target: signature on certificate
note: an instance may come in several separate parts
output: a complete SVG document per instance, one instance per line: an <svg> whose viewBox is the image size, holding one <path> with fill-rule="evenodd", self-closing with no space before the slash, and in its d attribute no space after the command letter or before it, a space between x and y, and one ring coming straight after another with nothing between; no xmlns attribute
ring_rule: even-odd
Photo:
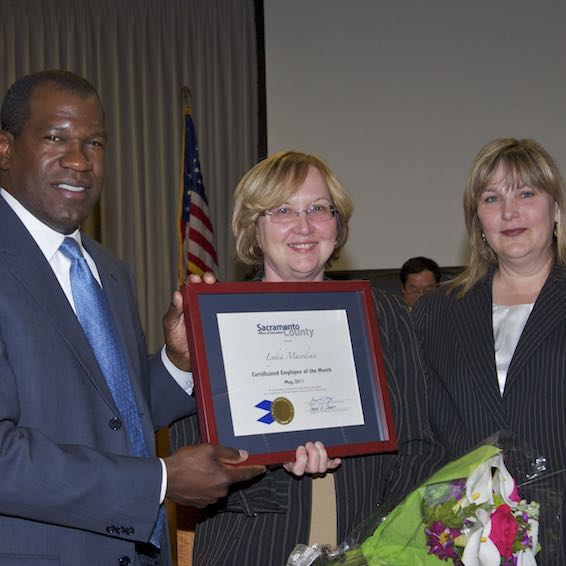
<svg viewBox="0 0 566 566"><path fill-rule="evenodd" d="M336 404L333 397L329 396L323 396L319 397L313 397L310 401L310 412L315 414L315 412L319 413L332 411L336 409Z"/></svg>
<svg viewBox="0 0 566 566"><path fill-rule="evenodd" d="M267 367L271 367L273 363L291 360L311 360L317 358L317 354L311 351L310 346L307 350L298 352L293 350L288 351L281 348L275 351L268 351L266 357Z"/></svg>

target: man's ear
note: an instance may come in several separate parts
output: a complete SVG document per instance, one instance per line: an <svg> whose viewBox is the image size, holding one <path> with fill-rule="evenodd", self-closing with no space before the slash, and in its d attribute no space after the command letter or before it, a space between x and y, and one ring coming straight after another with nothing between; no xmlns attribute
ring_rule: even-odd
<svg viewBox="0 0 566 566"><path fill-rule="evenodd" d="M0 169L5 170L9 169L10 161L12 150L12 146L14 139L13 134L4 130L0 130Z"/></svg>

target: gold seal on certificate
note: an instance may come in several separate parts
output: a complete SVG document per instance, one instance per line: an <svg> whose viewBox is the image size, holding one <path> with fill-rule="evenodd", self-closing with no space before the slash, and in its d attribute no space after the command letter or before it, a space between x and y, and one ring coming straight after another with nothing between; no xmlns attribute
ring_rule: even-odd
<svg viewBox="0 0 566 566"><path fill-rule="evenodd" d="M293 420L294 414L294 409L293 405L290 400L284 397L279 397L274 399L271 406L271 412L274 419L277 423L285 425L288 424Z"/></svg>

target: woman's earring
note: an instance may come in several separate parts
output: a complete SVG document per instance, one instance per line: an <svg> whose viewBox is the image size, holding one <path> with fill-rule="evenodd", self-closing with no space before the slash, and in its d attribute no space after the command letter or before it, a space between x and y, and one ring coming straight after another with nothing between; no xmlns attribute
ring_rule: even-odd
<svg viewBox="0 0 566 566"><path fill-rule="evenodd" d="M486 238L485 233L482 232L481 235L481 239L483 243L487 243L487 239Z"/></svg>

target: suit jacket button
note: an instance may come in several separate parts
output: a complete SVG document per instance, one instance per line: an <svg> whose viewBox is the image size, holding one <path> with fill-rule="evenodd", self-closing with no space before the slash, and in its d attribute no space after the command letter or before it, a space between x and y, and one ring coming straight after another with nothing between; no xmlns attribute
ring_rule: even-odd
<svg viewBox="0 0 566 566"><path fill-rule="evenodd" d="M126 556L122 556L119 560L119 566L128 566L131 564L131 560L130 557Z"/></svg>
<svg viewBox="0 0 566 566"><path fill-rule="evenodd" d="M114 525L110 525L106 527L106 532L109 534L115 534L117 529L116 528Z"/></svg>
<svg viewBox="0 0 566 566"><path fill-rule="evenodd" d="M133 536L135 534L135 530L134 528L130 526L125 529L125 534L130 535L128 536Z"/></svg>
<svg viewBox="0 0 566 566"><path fill-rule="evenodd" d="M121 428L122 424L120 419L116 417L113 418L109 420L109 427L114 431L116 431Z"/></svg>

